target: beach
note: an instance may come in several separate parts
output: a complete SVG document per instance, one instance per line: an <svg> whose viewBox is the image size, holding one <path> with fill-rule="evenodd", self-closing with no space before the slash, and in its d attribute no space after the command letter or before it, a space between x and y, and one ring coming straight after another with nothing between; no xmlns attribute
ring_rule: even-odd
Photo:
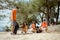
<svg viewBox="0 0 60 40"><path fill-rule="evenodd" d="M20 33L20 30L17 35L13 35L9 34L12 32L4 32L0 33L0 40L60 40L60 32L56 32L48 33L30 33L24 34Z"/></svg>
<svg viewBox="0 0 60 40"><path fill-rule="evenodd" d="M39 33L31 33L29 32L25 34L23 33L22 35L21 30L18 30L17 35L11 35L11 32L0 32L0 40L60 40L60 32L56 31L52 32L51 30L50 32L46 32L44 33L45 32ZM60 25L59 24L59 26L60 26ZM57 28L58 28L58 27L57 26ZM55 28L54 27L54 29L55 29Z"/></svg>

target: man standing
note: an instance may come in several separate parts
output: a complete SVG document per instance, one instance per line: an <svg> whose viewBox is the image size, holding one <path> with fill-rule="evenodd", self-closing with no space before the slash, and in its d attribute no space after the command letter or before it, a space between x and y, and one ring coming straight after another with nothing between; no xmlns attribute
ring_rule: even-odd
<svg viewBox="0 0 60 40"><path fill-rule="evenodd" d="M12 10L11 18L12 24L12 30L13 34L17 34L17 31L19 27L18 23L16 21L16 17L17 9L19 9L17 6L16 8Z"/></svg>

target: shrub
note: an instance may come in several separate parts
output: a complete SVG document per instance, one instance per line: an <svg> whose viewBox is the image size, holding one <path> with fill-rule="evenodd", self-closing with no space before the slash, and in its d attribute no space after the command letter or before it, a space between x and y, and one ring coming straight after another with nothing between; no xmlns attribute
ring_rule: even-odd
<svg viewBox="0 0 60 40"><path fill-rule="evenodd" d="M8 31L6 32L11 31L7 25L5 31Z"/></svg>

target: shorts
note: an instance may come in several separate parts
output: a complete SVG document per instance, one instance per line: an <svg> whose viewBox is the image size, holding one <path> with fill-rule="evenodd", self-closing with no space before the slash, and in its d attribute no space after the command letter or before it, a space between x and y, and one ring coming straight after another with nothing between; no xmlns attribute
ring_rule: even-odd
<svg viewBox="0 0 60 40"><path fill-rule="evenodd" d="M47 29L42 27L40 28L44 31Z"/></svg>

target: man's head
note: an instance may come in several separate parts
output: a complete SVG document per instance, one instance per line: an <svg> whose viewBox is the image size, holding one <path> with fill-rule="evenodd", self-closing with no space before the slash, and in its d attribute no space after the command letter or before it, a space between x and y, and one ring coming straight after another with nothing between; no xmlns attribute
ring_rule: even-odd
<svg viewBox="0 0 60 40"><path fill-rule="evenodd" d="M16 5L16 9L19 9L18 5L17 7Z"/></svg>
<svg viewBox="0 0 60 40"><path fill-rule="evenodd" d="M46 19L42 20L45 21L46 21Z"/></svg>

